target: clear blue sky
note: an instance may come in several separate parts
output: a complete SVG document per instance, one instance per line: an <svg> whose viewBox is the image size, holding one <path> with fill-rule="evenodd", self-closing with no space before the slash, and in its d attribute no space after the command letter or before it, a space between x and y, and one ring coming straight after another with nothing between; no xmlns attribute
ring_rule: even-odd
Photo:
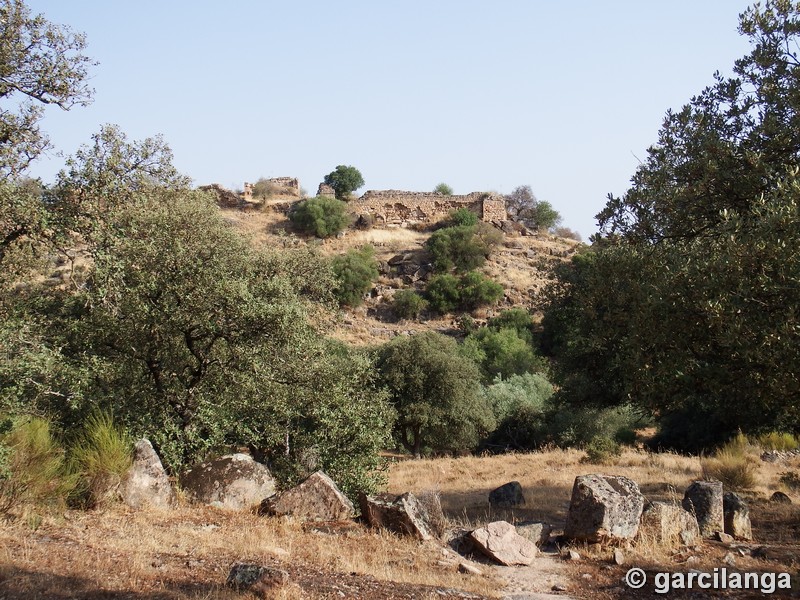
<svg viewBox="0 0 800 600"><path fill-rule="evenodd" d="M65 113L49 108L44 124L58 150L71 154L105 123L117 123L134 140L161 133L174 151L176 166L199 185L214 182L233 188L263 176L295 176L311 194L325 175L339 164L355 165L363 174L367 189L431 190L438 182L446 182L459 194L483 189L507 193L519 185L529 184L538 198L551 202L569 226L587 237L596 230L594 215L604 206L606 193L623 194L638 163L655 139L666 109L680 107L710 82L715 69L729 75L734 61L749 50L737 31L738 14L750 4L743 0L598 1L513 0L492 2L464 0L344 1L191 1L27 0L33 12L88 34L88 54L100 63L93 70L94 104ZM32 174L50 182L64 160L53 153L33 167Z"/></svg>

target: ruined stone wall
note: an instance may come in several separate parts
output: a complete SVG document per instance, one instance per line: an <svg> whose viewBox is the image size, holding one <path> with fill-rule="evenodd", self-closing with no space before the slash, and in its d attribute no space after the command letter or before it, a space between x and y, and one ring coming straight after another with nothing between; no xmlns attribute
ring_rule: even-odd
<svg viewBox="0 0 800 600"><path fill-rule="evenodd" d="M329 185L324 183L320 183L317 192L317 196L324 197L335 197L335 191L333 187Z"/></svg>
<svg viewBox="0 0 800 600"><path fill-rule="evenodd" d="M300 189L299 181L297 178L285 177L278 177L274 178L270 178L265 181L279 188L283 188L280 193L283 193L285 189L287 195L299 195Z"/></svg>
<svg viewBox="0 0 800 600"><path fill-rule="evenodd" d="M372 214L378 223L389 224L398 224L420 222L430 223L444 219L452 212L460 208L466 208L474 212L484 221L501 221L506 219L505 203L501 196L483 192L474 192L469 194L448 196L432 192L414 192L394 190L369 191L359 198L350 202L351 209L358 214Z"/></svg>

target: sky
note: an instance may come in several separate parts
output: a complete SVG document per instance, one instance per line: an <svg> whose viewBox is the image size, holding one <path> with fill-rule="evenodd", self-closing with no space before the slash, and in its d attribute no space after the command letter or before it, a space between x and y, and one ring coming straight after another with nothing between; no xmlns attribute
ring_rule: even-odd
<svg viewBox="0 0 800 600"><path fill-rule="evenodd" d="M215 182L234 189L263 177L295 176L312 196L325 175L341 164L358 167L367 184L358 191L389 189L427 191L444 181L458 194L480 191L508 193L518 186L529 185L538 199L550 202L563 216L563 224L587 238L596 231L595 215L604 207L607 194L622 195L648 147L655 142L666 110L680 108L712 81L715 70L730 75L734 61L749 52L748 41L737 33L738 16L750 3L743 0L622 0L558 2L554 0L402 0L193 1L26 0L33 13L87 34L87 54L98 63L91 71L93 105L65 112L49 106L42 125L56 148L33 166L30 174L51 182L65 160L106 123L119 125L131 140L161 134L173 151L175 166L199 185Z"/></svg>

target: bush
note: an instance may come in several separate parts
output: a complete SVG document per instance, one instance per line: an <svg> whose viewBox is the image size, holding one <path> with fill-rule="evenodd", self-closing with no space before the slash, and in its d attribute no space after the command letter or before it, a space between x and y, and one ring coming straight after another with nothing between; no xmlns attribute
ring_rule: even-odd
<svg viewBox="0 0 800 600"><path fill-rule="evenodd" d="M479 390L480 373L473 362L459 355L457 342L441 334L430 332L398 337L379 348L377 365L382 383L388 391L398 416L394 429L396 441L417 457L426 450L437 452L451 452L473 449L485 435L496 427L493 412L489 403Z"/></svg>
<svg viewBox="0 0 800 600"><path fill-rule="evenodd" d="M484 388L483 393L492 406L498 425L485 441L484 446L493 450L533 450L547 441L546 424L545 418L548 402L553 393L553 386L543 375L527 373L523 375L515 375L503 380L498 377L493 384Z"/></svg>
<svg viewBox="0 0 800 600"><path fill-rule="evenodd" d="M480 306L494 304L503 297L503 286L478 272L472 271L462 276L460 283L460 289L461 307L467 310L471 310Z"/></svg>
<svg viewBox="0 0 800 600"><path fill-rule="evenodd" d="M30 503L60 507L64 505L68 496L75 487L77 478L68 472L64 450L56 441L51 433L50 424L43 419L32 417L19 421L0 440L0 445L8 449L5 478L0 478L0 514L7 513L20 503Z"/></svg>
<svg viewBox="0 0 800 600"><path fill-rule="evenodd" d="M756 484L755 477L756 466L748 453L751 447L745 435L740 434L720 448L710 457L701 458L701 466L704 478L721 481L725 487L735 490L751 489Z"/></svg>
<svg viewBox="0 0 800 600"><path fill-rule="evenodd" d="M448 184L444 183L440 183L433 189L434 193L438 193L447 196L453 195L453 190Z"/></svg>
<svg viewBox="0 0 800 600"><path fill-rule="evenodd" d="M581 461L592 464L611 464L621 455L622 449L618 442L608 437L602 436L595 436L585 447L586 456Z"/></svg>
<svg viewBox="0 0 800 600"><path fill-rule="evenodd" d="M277 185L264 178L260 178L252 187L252 194L254 199L268 200L278 193L282 189Z"/></svg>
<svg viewBox="0 0 800 600"><path fill-rule="evenodd" d="M567 227L556 227L553 232L557 236L564 238L571 239L578 242L582 242L582 237L580 233Z"/></svg>
<svg viewBox="0 0 800 600"><path fill-rule="evenodd" d="M435 271L446 272L454 269L460 272L465 272L482 266L491 250L503 236L490 225L482 223L478 225L462 225L443 228L433 233L426 243L426 247L431 256Z"/></svg>
<svg viewBox="0 0 800 600"><path fill-rule="evenodd" d="M444 314L451 312L461 306L460 283L460 279L454 275L448 274L441 274L431 278L426 288L425 292L429 303L432 309L439 313Z"/></svg>
<svg viewBox="0 0 800 600"><path fill-rule="evenodd" d="M115 493L122 477L132 464L133 440L123 431L116 427L110 414L106 412L97 412L90 416L85 423L84 430L79 438L70 449L70 468L79 478L76 490L79 502L85 506L93 508L102 506L114 500Z"/></svg>
<svg viewBox="0 0 800 600"><path fill-rule="evenodd" d="M370 245L358 250L350 250L343 255L334 257L332 261L332 268L337 281L334 293L339 301L340 305L357 306L363 302L364 296L378 276L378 265L374 256L374 250Z"/></svg>
<svg viewBox="0 0 800 600"><path fill-rule="evenodd" d="M768 450L785 451L794 450L800 447L800 440L792 434L788 433L771 432L769 433L760 435L757 439L757 442L763 449Z"/></svg>
<svg viewBox="0 0 800 600"><path fill-rule="evenodd" d="M547 363L536 354L531 344L514 329L508 328L497 330L486 327L478 330L466 338L463 345L463 353L472 358L480 365L484 376L484 381L492 381L498 376L505 378L526 373L543 372L547 370Z"/></svg>
<svg viewBox="0 0 800 600"><path fill-rule="evenodd" d="M489 319L487 326L491 329L498 330L506 328L514 329L518 335L529 342L533 342L533 320L530 314L526 309L520 308L513 308L501 312L498 316Z"/></svg>
<svg viewBox="0 0 800 600"><path fill-rule="evenodd" d="M554 396L547 418L551 441L562 447L579 446L588 444L597 436L619 441L618 436L623 429L634 430L646 424L641 416L629 407L599 408L558 403Z"/></svg>
<svg viewBox="0 0 800 600"><path fill-rule="evenodd" d="M474 212L462 207L451 213L448 220L449 224L454 227L465 226L471 227L478 225L478 217Z"/></svg>
<svg viewBox="0 0 800 600"><path fill-rule="evenodd" d="M300 202L289 215L290 221L302 231L323 238L334 236L343 230L348 224L350 220L346 203L333 198L319 196Z"/></svg>
<svg viewBox="0 0 800 600"><path fill-rule="evenodd" d="M418 317L421 312L425 309L428 303L419 294L412 290L399 290L394 295L392 308L396 316L401 319L413 319Z"/></svg>
<svg viewBox="0 0 800 600"><path fill-rule="evenodd" d="M436 275L430 280L426 289L426 295L432 308L442 314L450 313L457 309L472 310L480 306L496 302L503 296L503 289L501 285L477 272L469 272L459 277L455 275L448 274Z"/></svg>

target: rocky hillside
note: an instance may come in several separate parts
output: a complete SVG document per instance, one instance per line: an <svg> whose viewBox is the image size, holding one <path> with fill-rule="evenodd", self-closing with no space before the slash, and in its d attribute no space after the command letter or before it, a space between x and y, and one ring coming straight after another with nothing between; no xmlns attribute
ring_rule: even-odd
<svg viewBox="0 0 800 600"><path fill-rule="evenodd" d="M392 297L399 289L422 289L431 272L423 247L431 232L401 226L390 226L362 231L351 227L334 239L319 240L302 236L300 243L316 244L324 255L336 255L366 245L372 245L380 265L380 276L363 305L354 309L345 309L334 333L335 337L354 344L369 344L383 342L398 334L430 330L445 331L455 329L458 315L423 314L419 320L397 320L390 308ZM581 244L573 240L516 228L507 221L501 228L503 241L492 253L481 271L504 286L506 296L494 307L477 311L472 315L479 322L506 308L517 307L529 308L550 277L554 264L568 259ZM260 245L281 245L285 243L285 234L293 230L286 215L295 198L277 197L252 210L221 208L225 219Z"/></svg>

